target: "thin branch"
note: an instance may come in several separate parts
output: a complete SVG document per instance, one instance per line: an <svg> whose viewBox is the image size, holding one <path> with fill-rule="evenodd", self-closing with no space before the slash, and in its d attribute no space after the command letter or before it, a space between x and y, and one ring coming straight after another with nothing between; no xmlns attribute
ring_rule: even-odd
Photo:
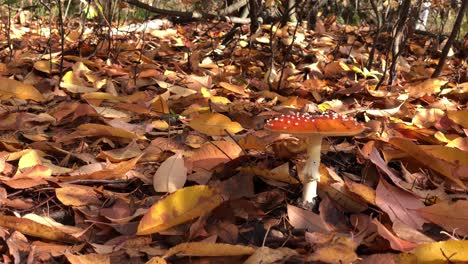
<svg viewBox="0 0 468 264"><path fill-rule="evenodd" d="M227 16L219 15L211 13L206 13L197 11L189 12L185 12L163 9L157 8L139 1L137 0L123 0L127 3L154 13L165 15L178 17L189 20L217 20L234 23L241 24L250 24L250 19L248 18L231 17ZM222 10L226 12L226 9Z"/></svg>

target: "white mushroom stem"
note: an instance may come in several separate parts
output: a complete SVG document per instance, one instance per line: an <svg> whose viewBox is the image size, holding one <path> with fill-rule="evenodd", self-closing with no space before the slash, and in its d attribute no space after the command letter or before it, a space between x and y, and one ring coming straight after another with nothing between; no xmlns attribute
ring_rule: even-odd
<svg viewBox="0 0 468 264"><path fill-rule="evenodd" d="M320 179L319 168L320 162L322 135L312 135L306 139L308 159L307 159L305 167L303 168L302 175L304 176L303 189L303 203L307 205L314 205L314 199L317 195L317 186Z"/></svg>

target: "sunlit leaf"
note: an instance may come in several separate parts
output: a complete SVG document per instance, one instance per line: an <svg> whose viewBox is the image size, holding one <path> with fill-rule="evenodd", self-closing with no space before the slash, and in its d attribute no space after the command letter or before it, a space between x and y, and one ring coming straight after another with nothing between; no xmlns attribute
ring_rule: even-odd
<svg viewBox="0 0 468 264"><path fill-rule="evenodd" d="M242 126L239 123L231 121L229 117L218 113L203 113L196 117L191 120L188 125L192 128L204 134L211 136L217 136L224 135L226 134L225 130L231 134L235 134L243 130Z"/></svg>
<svg viewBox="0 0 468 264"><path fill-rule="evenodd" d="M449 241L444 241L421 245L415 248L412 252L417 258L418 263L446 263L448 259L453 263L464 263L468 262L468 240L451 240Z"/></svg>
<svg viewBox="0 0 468 264"><path fill-rule="evenodd" d="M181 254L187 256L231 256L250 255L254 253L255 249L251 247L239 245L235 245L219 243L199 242L188 242L179 244L169 249L168 252L163 256L168 257L177 254Z"/></svg>
<svg viewBox="0 0 468 264"><path fill-rule="evenodd" d="M61 231L56 228L50 227L25 218L20 218L12 216L0 215L0 226L13 229L18 231L24 234L40 238L56 241L73 242L77 242L78 240L72 236Z"/></svg>
<svg viewBox="0 0 468 264"><path fill-rule="evenodd" d="M39 102L44 102L45 100L44 96L33 86L28 84L24 84L21 82L14 80L0 77L0 100L3 100L11 98L15 98L27 100L31 100Z"/></svg>
<svg viewBox="0 0 468 264"><path fill-rule="evenodd" d="M154 204L145 215L144 215L139 224L137 234L142 235L156 233L189 221L195 218L208 213L223 202L222 196L214 189L208 186L200 185L188 187L179 190L163 198Z"/></svg>

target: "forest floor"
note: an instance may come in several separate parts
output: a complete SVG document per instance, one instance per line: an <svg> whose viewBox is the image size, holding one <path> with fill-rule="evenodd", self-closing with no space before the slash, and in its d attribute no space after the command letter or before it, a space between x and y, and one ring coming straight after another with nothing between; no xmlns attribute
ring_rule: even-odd
<svg viewBox="0 0 468 264"><path fill-rule="evenodd" d="M376 87L388 62L385 50L391 37L384 33L380 38L372 69L365 68L374 39L373 29L365 26L341 26L330 18L319 22L316 32L293 26L263 26L257 34L250 36L247 25L240 27L232 39L223 45L223 37L233 26L226 23L195 23L175 25L163 18L110 30L92 23L81 29L78 22L67 25L62 54L60 31L37 19L11 24L9 36L0 35L0 203L0 253L4 263L219 263L439 263L468 261L468 204L466 190L468 166L468 124L466 62L458 58L457 46L439 78L431 78L441 48L435 39L412 34L399 58L395 84ZM336 112L360 122L367 129L355 136L326 138L323 142L317 205L312 211L301 208L301 172L306 160L304 144L292 135L274 133L264 129L265 122L282 114L293 114L299 112L314 114Z"/></svg>

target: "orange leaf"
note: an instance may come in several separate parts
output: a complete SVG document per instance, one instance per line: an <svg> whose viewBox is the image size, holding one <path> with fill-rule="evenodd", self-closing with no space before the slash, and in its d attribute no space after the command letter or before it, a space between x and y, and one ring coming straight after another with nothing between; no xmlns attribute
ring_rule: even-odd
<svg viewBox="0 0 468 264"><path fill-rule="evenodd" d="M105 125L99 124L84 124L77 127L77 131L58 139L59 142L64 142L72 140L78 138L89 136L108 136L121 138L128 139L147 139L143 136L139 136L134 133L121 128L113 127Z"/></svg>
<svg viewBox="0 0 468 264"><path fill-rule="evenodd" d="M14 80L0 77L0 83L3 85L0 85L0 100L12 98L16 98L26 100L30 99L39 102L43 102L46 100L41 93L33 86L28 84L24 84L21 82Z"/></svg>
<svg viewBox="0 0 468 264"><path fill-rule="evenodd" d="M73 264L111 264L110 255L95 254L79 255L75 255L68 253L65 254L65 255L70 263Z"/></svg>
<svg viewBox="0 0 468 264"><path fill-rule="evenodd" d="M208 170L212 169L221 163L223 163L236 158L241 154L242 150L236 143L229 141L214 141L212 142L208 142L202 145L202 147L195 152L188 160L194 164L192 164L194 168L202 168Z"/></svg>
<svg viewBox="0 0 468 264"><path fill-rule="evenodd" d="M235 245L220 243L198 242L188 242L179 244L169 249L164 256L166 258L173 255L178 254L182 254L188 256L233 256L250 255L254 253L255 249L251 247L239 245Z"/></svg>

